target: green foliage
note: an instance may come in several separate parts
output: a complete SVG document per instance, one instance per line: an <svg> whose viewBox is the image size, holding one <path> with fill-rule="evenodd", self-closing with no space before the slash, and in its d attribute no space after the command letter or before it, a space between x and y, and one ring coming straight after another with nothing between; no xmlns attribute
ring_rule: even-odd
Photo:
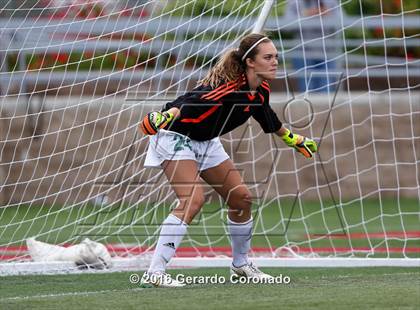
<svg viewBox="0 0 420 310"><path fill-rule="evenodd" d="M35 54L27 55L25 58L27 70L46 71L83 71L106 70L118 70L131 68L138 69L142 69L149 65L154 65L156 62L155 55L139 54L125 49L124 51L112 52L105 54L95 53L88 51L83 53L81 52L61 53ZM17 58L17 54L11 54L8 59L9 61L9 72L16 71L19 69Z"/></svg>
<svg viewBox="0 0 420 310"><path fill-rule="evenodd" d="M250 14L254 15L258 14L259 8L263 5L264 0L243 1L241 0L227 0L223 1L215 0L197 0L191 1L178 0L174 1L169 1L162 13L174 16L183 16L187 17L192 16L226 16L231 14L239 16L245 16ZM390 14L412 11L419 8L419 0L341 0L342 6L346 14L353 15L375 15L383 13ZM271 16L282 16L288 1L286 0L277 0L271 12Z"/></svg>
<svg viewBox="0 0 420 310"><path fill-rule="evenodd" d="M25 66L27 70L60 71L121 70L130 68L141 69L152 66L156 63L156 55L138 55L129 51L109 52L105 54L89 52L77 52L65 53L33 54L25 56ZM247 16L256 16L261 10L264 0L245 1L241 0L168 0L166 5L160 14L162 19L172 16L191 18L195 16L213 16L217 18L228 16L233 18ZM420 0L341 0L342 8L347 15L360 15L397 14L403 12L420 15L418 11ZM362 29L350 28L344 30L344 39L359 39L363 38L367 40L376 39L380 40L384 39L408 37L417 35L420 29L393 29ZM206 31L197 35L195 28L185 33L168 32L160 38L165 41L182 40L201 40L205 41L224 40L233 40L242 35L236 31L227 31L223 33L215 31ZM382 55L386 52L388 56L405 57L411 59L420 58L420 47L407 47L406 51L402 47L398 48L371 48L367 49L368 55ZM19 71L22 57L18 57L18 53L9 53L8 58L8 72ZM277 0L271 11L271 16L282 16L287 4L287 0ZM274 40L282 40L294 38L293 33L276 30L267 34ZM192 66L200 64L207 64L210 59L199 56L191 56L187 61L187 66ZM141 41L147 38L147 34L132 34L128 39ZM164 56L163 64L175 64L172 55ZM109 38L116 39L124 39L120 34L114 34ZM360 49L354 53L365 53L364 49Z"/></svg>
<svg viewBox="0 0 420 310"><path fill-rule="evenodd" d="M174 16L183 16L187 17L192 16L226 16L230 14L241 16L245 16L250 14L255 15L259 12L258 8L262 6L264 0L257 0L245 2L241 0L227 0L223 1L213 0L197 0L193 1L175 0L177 1L169 1L162 12ZM383 13L390 14L412 11L419 8L419 0L341 0L342 6L346 14L353 15L375 15ZM282 16L287 3L287 0L278 0L270 13L274 16Z"/></svg>
<svg viewBox="0 0 420 310"><path fill-rule="evenodd" d="M257 15L265 0L254 0L245 2L241 0L227 0L223 1L215 0L203 0L191 1L177 0L175 1L169 1L162 12L174 16L182 16L186 17L195 16L229 16L227 15L240 16ZM282 15L284 7L284 1L278 1L281 3L273 7L272 14L277 16Z"/></svg>

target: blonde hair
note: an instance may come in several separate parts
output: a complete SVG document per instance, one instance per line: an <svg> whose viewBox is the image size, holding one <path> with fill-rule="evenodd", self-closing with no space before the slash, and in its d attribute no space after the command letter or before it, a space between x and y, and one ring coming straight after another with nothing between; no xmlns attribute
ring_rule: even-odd
<svg viewBox="0 0 420 310"><path fill-rule="evenodd" d="M270 42L270 39L266 38L264 34L258 34L254 33L246 36L242 39L238 48L229 50L220 57L216 64L207 74L203 79L198 82L199 85L209 85L213 88L215 88L221 84L224 83L236 80L245 72L246 66L246 58L254 59L255 56L258 52L258 45L262 43ZM259 40L261 42L254 46Z"/></svg>

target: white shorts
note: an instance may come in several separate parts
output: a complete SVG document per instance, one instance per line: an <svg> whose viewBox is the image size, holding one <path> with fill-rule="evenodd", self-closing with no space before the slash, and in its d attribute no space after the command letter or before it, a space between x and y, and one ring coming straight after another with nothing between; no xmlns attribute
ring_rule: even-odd
<svg viewBox="0 0 420 310"><path fill-rule="evenodd" d="M152 136L149 141L149 145L144 165L146 167L161 167L161 164L166 160L194 160L197 164L198 170L201 171L217 166L229 158L229 156L224 149L218 137L212 139L207 141L199 141L193 140L186 136L175 132L163 130L159 130L157 134Z"/></svg>

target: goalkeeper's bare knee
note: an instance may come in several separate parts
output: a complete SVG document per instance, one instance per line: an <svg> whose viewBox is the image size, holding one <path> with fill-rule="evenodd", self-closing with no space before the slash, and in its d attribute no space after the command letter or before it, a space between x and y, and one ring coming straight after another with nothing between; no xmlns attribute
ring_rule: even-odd
<svg viewBox="0 0 420 310"><path fill-rule="evenodd" d="M180 204L173 210L173 214L184 221L186 224L190 224L194 218L200 211L205 201L203 196L199 196L195 197L191 197L190 199L180 199Z"/></svg>
<svg viewBox="0 0 420 310"><path fill-rule="evenodd" d="M244 222L248 220L251 216L251 212L252 200L250 192L247 190L240 190L232 192L228 200L229 210L229 217L232 221L237 222Z"/></svg>

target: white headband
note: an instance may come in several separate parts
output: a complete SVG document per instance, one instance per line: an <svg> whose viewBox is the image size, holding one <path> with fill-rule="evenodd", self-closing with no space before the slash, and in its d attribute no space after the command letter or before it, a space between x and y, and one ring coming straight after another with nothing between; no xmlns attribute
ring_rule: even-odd
<svg viewBox="0 0 420 310"><path fill-rule="evenodd" d="M257 45L263 41L264 40L269 38L266 37L264 37L260 39L253 44L245 53L242 57L241 60L244 61L246 57Z"/></svg>

